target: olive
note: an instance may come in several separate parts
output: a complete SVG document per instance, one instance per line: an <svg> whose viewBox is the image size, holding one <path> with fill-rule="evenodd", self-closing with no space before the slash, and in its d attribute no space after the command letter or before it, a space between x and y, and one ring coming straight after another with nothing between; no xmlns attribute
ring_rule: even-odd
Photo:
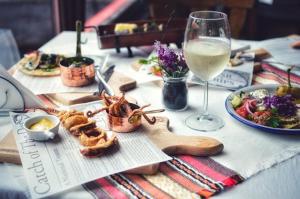
<svg viewBox="0 0 300 199"><path fill-rule="evenodd" d="M288 76L288 85L282 85L278 87L277 87L276 91L276 95L279 96L284 96L288 94L291 94L296 100L299 99L300 99L300 88L298 87L292 87L290 79L290 74L291 70L295 67L293 66L287 70Z"/></svg>
<svg viewBox="0 0 300 199"><path fill-rule="evenodd" d="M281 97L286 95L289 94L290 90L290 87L287 85L282 85L278 87L277 87L276 91L276 95Z"/></svg>

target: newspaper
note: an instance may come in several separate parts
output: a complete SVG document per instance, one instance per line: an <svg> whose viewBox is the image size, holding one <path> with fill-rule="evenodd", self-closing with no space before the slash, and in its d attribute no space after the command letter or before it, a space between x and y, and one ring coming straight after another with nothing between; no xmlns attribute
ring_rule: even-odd
<svg viewBox="0 0 300 199"><path fill-rule="evenodd" d="M80 147L78 140L64 129L60 126L59 133L59 137L51 142L37 142L29 139L27 134L22 125L26 119L38 114L46 114L41 112L17 113L11 112L10 116L15 131L14 134L22 162L24 172L32 198L39 198L49 196L90 181L116 173L139 167L164 161L170 160L170 157L165 154L153 144L143 132L138 131L128 134L118 134L119 146L108 152L98 158L90 158L82 156L79 151ZM97 122L97 126L107 130L106 117L104 113L97 115L95 119ZM97 108L97 104L94 104L87 108Z"/></svg>
<svg viewBox="0 0 300 199"><path fill-rule="evenodd" d="M260 47L261 47L267 50L272 56L275 61L288 65L293 65L300 66L300 58L299 60L300 54L300 50L292 48L291 45L293 42L300 41L300 36L295 36L291 37L284 37L271 39L265 40L259 43Z"/></svg>
<svg viewBox="0 0 300 199"><path fill-rule="evenodd" d="M23 110L25 105L25 108L40 108L44 107L44 106L41 100L39 99L21 84L20 83L17 79L13 78L5 69L0 66L0 112L14 111L19 110ZM3 99L8 98L5 100ZM3 102L6 101L6 103Z"/></svg>

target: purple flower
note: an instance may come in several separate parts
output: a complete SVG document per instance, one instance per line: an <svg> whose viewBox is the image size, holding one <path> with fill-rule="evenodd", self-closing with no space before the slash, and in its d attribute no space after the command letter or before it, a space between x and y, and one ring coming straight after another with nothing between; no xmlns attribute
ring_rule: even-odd
<svg viewBox="0 0 300 199"><path fill-rule="evenodd" d="M279 96L265 97L263 101L264 101L264 105L268 108L275 108L277 111L279 115L286 116L291 116L295 115L297 111L297 107L293 102L293 97L290 95L286 95L281 97Z"/></svg>
<svg viewBox="0 0 300 199"><path fill-rule="evenodd" d="M183 68L188 68L188 67L185 60L182 50L181 50L178 55L178 65L182 67Z"/></svg>
<svg viewBox="0 0 300 199"><path fill-rule="evenodd" d="M188 72L188 68L185 61L182 51L181 51L177 53L172 49L168 48L166 45L162 45L159 41L154 42L154 46L158 55L158 62L159 64L167 75L169 76L178 77L183 76Z"/></svg>

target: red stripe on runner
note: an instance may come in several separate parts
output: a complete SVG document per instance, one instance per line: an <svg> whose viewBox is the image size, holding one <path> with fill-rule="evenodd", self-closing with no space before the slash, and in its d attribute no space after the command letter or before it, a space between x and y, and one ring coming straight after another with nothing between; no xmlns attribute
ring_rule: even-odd
<svg viewBox="0 0 300 199"><path fill-rule="evenodd" d="M277 75L278 75L283 78L287 79L287 72L283 70L277 68L268 64L262 64L262 68L265 70L275 73ZM290 77L291 81L295 82L296 83L300 84L300 77L298 77L298 76L291 73Z"/></svg>
<svg viewBox="0 0 300 199"><path fill-rule="evenodd" d="M41 94L43 95L38 95L38 96L43 102L46 106L48 108L53 108L53 109L57 107L50 99L49 101L49 97L48 99L45 95Z"/></svg>
<svg viewBox="0 0 300 199"><path fill-rule="evenodd" d="M226 176L212 169L197 159L192 157L193 156L180 156L180 160L181 159L188 163L202 173L209 177L215 181L217 181L225 183L225 185L230 186L237 184L238 183L234 180L233 179L229 180L230 178L230 176Z"/></svg>
<svg viewBox="0 0 300 199"><path fill-rule="evenodd" d="M160 171L170 178L172 178L174 182L176 182L180 184L180 185L193 192L197 193L202 196L205 197L209 197L213 195L214 193L194 183L190 180L183 176L178 172L169 167L164 163L160 165Z"/></svg>
<svg viewBox="0 0 300 199"><path fill-rule="evenodd" d="M275 74L271 73L261 73L257 74L258 77L262 77L261 78L275 81L281 84L285 84L286 82L287 81L281 78Z"/></svg>
<svg viewBox="0 0 300 199"><path fill-rule="evenodd" d="M129 174L124 174L125 177L129 179L137 185L141 187L143 191L147 192L148 193L153 197L156 198L163 198L165 199L172 198L171 196L161 190L157 187L156 187L151 183L149 182L144 178L139 175Z"/></svg>
<svg viewBox="0 0 300 199"><path fill-rule="evenodd" d="M188 179L193 179L198 181L202 184L209 186L210 188L216 190L214 191L219 191L220 189L220 187L216 186L215 181L206 178L208 177L202 174L198 174L200 173L196 171L193 171L194 168L193 168L189 165L184 164L176 159L174 159L170 161L172 165L179 169L179 173L185 176L184 174L187 174L190 178ZM201 184L200 186L202 186Z"/></svg>
<svg viewBox="0 0 300 199"><path fill-rule="evenodd" d="M262 84L262 83L256 80L257 75L253 75L252 84L253 85L258 85Z"/></svg>
<svg viewBox="0 0 300 199"><path fill-rule="evenodd" d="M102 189L106 191L111 197L121 199L127 199L128 197L122 192L115 187L114 186L113 184L108 181L108 180L104 178L100 178L95 181L96 182L102 187Z"/></svg>

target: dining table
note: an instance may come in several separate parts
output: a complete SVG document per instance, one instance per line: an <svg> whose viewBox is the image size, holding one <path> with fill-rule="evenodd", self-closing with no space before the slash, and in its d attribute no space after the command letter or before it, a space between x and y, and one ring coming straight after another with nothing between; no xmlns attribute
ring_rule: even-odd
<svg viewBox="0 0 300 199"><path fill-rule="evenodd" d="M289 199L300 199L300 135L292 135L274 134L266 132L247 126L232 118L225 108L225 101L232 91L218 88L210 88L208 107L210 112L219 116L224 120L225 126L221 129L211 132L202 132L190 129L185 124L185 119L193 113L201 109L203 94L203 87L199 85L188 87L188 108L182 111L174 111L168 110L158 115L167 117L170 123L170 127L173 133L184 135L198 135L211 137L217 139L224 144L224 149L222 153L210 158L227 168L236 172L241 176L243 180L235 186L229 187L212 196L212 198L221 199L245 199L249 198L263 199L267 198L278 199L284 198ZM115 49L100 49L97 35L93 32L84 32L81 38L87 42L82 45L82 54L85 56L95 56L104 57L109 55L109 64L115 64L115 70L136 80L138 84L136 88L126 92L126 96L133 98L141 104L150 104L155 109L163 108L162 99L162 87L155 81L146 81L143 75L132 67L133 63L140 59L149 56L149 50L144 48L131 47L134 57L128 57L126 48L122 48L120 53L117 53ZM0 163L0 198L27 198L31 196L28 193L27 183L21 166L7 163ZM64 31L56 36L39 48L42 52L66 55L75 55L76 33L72 31ZM95 198L95 195L91 195L80 185L53 196L53 198ZM3 139L12 128L9 118L2 118L0 120L0 140ZM181 193L172 196L175 198L196 198L200 195L185 195ZM168 189L169 184L163 184L163 188Z"/></svg>

